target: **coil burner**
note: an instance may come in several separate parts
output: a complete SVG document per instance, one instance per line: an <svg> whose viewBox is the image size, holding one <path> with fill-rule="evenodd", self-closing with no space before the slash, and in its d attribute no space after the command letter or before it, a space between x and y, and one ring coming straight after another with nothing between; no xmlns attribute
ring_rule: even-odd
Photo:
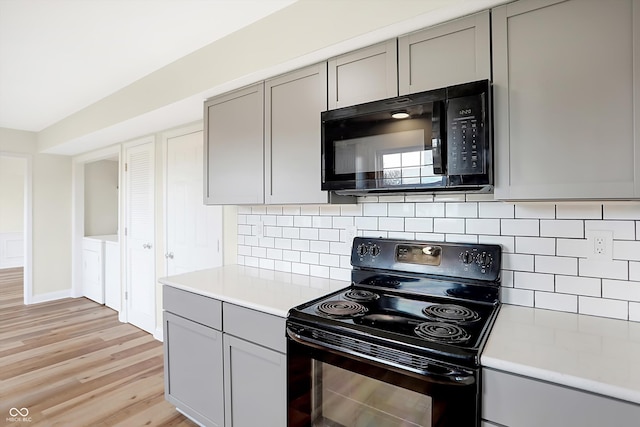
<svg viewBox="0 0 640 427"><path fill-rule="evenodd" d="M424 322L415 327L415 333L420 337L431 341L451 344L454 343L461 343L466 341L471 337L465 330L458 326L453 324L440 322Z"/></svg>
<svg viewBox="0 0 640 427"><path fill-rule="evenodd" d="M435 321L459 324L468 324L479 320L480 316L477 312L468 308L454 304L436 304L425 307L422 311L425 316L431 320Z"/></svg>
<svg viewBox="0 0 640 427"><path fill-rule="evenodd" d="M380 298L378 294L365 290L351 290L344 293L344 298L351 301L360 302L369 302L374 301Z"/></svg>
<svg viewBox="0 0 640 427"><path fill-rule="evenodd" d="M367 312L367 308L357 302L337 300L333 300L324 302L318 305L317 310L320 313L330 317L341 318L350 318L363 315Z"/></svg>

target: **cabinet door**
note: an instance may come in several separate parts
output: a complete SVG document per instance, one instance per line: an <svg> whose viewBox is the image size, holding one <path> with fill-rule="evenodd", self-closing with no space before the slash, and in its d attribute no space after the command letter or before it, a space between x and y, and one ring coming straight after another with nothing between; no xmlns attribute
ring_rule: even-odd
<svg viewBox="0 0 640 427"><path fill-rule="evenodd" d="M223 349L222 333L218 331L164 311L164 326L165 398L186 414L203 425L210 426L224 426Z"/></svg>
<svg viewBox="0 0 640 427"><path fill-rule="evenodd" d="M265 82L266 121L265 126L265 201L272 204L293 203L327 203L327 192L321 191L321 129L320 114L327 109L326 89L327 85L326 62Z"/></svg>
<svg viewBox="0 0 640 427"><path fill-rule="evenodd" d="M390 41L372 46L331 59L328 63L328 91L329 95L328 104L330 109L338 108L396 96L398 92L397 81L397 41L394 39Z"/></svg>
<svg viewBox="0 0 640 427"><path fill-rule="evenodd" d="M399 91L401 95L419 92L478 80L491 79L490 30L489 10L481 13L456 20L399 38L398 47Z"/></svg>
<svg viewBox="0 0 640 427"><path fill-rule="evenodd" d="M83 295L91 299L100 304L104 304L104 269L103 260L104 244L102 241L93 239L83 239L83 272L82 276L83 286Z"/></svg>
<svg viewBox="0 0 640 427"><path fill-rule="evenodd" d="M224 333L226 414L225 427L253 427L257 426L278 427L286 425L286 356L280 353L237 338Z"/></svg>
<svg viewBox="0 0 640 427"><path fill-rule="evenodd" d="M573 0L560 2L548 0L524 0L495 8L492 15L496 167L496 197L504 199L608 199L640 197L640 30L640 0Z"/></svg>
<svg viewBox="0 0 640 427"><path fill-rule="evenodd" d="M204 105L205 141L205 204L258 204L264 202L263 168L264 160L263 137L263 111L264 107L263 82L249 87L208 100Z"/></svg>

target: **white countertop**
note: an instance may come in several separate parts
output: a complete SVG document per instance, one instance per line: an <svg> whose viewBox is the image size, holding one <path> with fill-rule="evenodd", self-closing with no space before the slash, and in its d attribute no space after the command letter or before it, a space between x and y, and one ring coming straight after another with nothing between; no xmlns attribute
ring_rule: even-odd
<svg viewBox="0 0 640 427"><path fill-rule="evenodd" d="M349 282L333 280L235 265L221 267L187 273L158 279L160 283L220 300L226 302L232 303L282 317L286 317L288 310L293 307L331 292L350 286Z"/></svg>
<svg viewBox="0 0 640 427"><path fill-rule="evenodd" d="M640 404L640 323L509 305L503 305L481 357L481 362L483 366L551 382Z"/></svg>

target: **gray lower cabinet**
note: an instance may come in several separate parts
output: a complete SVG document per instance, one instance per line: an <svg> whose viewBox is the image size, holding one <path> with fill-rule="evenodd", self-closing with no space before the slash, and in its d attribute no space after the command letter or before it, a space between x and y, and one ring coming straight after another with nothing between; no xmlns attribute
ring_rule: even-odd
<svg viewBox="0 0 640 427"><path fill-rule="evenodd" d="M281 427L286 426L286 356L278 352L224 333L225 398L226 406L225 427L253 427L257 426L272 427Z"/></svg>
<svg viewBox="0 0 640 427"><path fill-rule="evenodd" d="M222 427L281 427L286 425L286 353L285 318L268 314L168 286L163 287L165 375L165 397L181 411L203 426Z"/></svg>
<svg viewBox="0 0 640 427"><path fill-rule="evenodd" d="M368 47L333 58L328 61L328 101L329 109L334 109L396 96L398 95L397 70L397 39Z"/></svg>
<svg viewBox="0 0 640 427"><path fill-rule="evenodd" d="M640 415L640 405L622 401L530 378L490 369L483 369L482 402L482 417L484 421L507 427L557 427L578 426L582 427L625 426L637 425ZM490 427L495 424L485 424Z"/></svg>
<svg viewBox="0 0 640 427"><path fill-rule="evenodd" d="M164 316L165 390L165 398L184 413L202 425L220 427L224 426L223 350L223 339L222 332L165 311Z"/></svg>
<svg viewBox="0 0 640 427"><path fill-rule="evenodd" d="M398 38L398 69L399 91L400 95L414 93L478 80L491 79L490 14L488 10L480 13L455 20Z"/></svg>
<svg viewBox="0 0 640 427"><path fill-rule="evenodd" d="M264 202L264 87L263 82L207 100L204 105L205 173L205 193L204 198L206 204L259 204Z"/></svg>
<svg viewBox="0 0 640 427"><path fill-rule="evenodd" d="M640 76L640 0L521 0L492 9L492 26L495 152L496 159L495 196L500 199L525 200L560 199L640 199Z"/></svg>

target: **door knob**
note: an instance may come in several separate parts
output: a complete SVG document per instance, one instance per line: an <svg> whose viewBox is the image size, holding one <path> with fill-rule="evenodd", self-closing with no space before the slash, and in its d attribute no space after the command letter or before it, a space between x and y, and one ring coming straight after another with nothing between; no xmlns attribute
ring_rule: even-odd
<svg viewBox="0 0 640 427"><path fill-rule="evenodd" d="M172 259L174 258L174 256L173 252L170 252L165 254L165 258Z"/></svg>
<svg viewBox="0 0 640 427"><path fill-rule="evenodd" d="M152 245L150 243L146 243L142 245L144 249L151 249Z"/></svg>

